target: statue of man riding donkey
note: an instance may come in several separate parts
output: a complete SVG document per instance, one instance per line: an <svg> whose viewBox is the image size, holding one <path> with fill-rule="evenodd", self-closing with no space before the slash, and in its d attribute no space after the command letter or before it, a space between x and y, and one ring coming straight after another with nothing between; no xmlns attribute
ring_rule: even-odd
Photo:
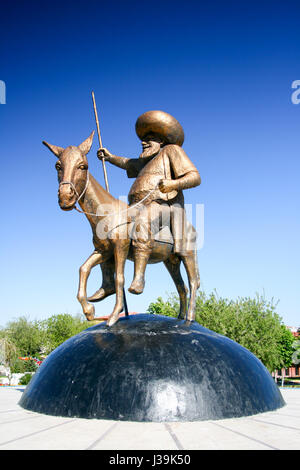
<svg viewBox="0 0 300 470"><path fill-rule="evenodd" d="M91 302L97 302L114 293L116 294L116 301L113 311L107 320L107 325L112 326L118 319L126 304L124 289L124 267L127 259L134 261L134 278L128 290L134 294L141 294L144 288L146 267L148 263L163 262L175 283L180 300L180 311L179 318L191 321L195 320L195 309L196 293L200 285L196 247L196 231L187 220L185 215L183 190L198 186L201 181L199 173L182 148L184 133L180 124L173 116L161 111L149 111L141 115L136 122L136 132L142 143L142 152L138 158L125 158L114 155L102 146L96 109L94 104L100 147L97 154L102 161L105 170L105 160L126 171L129 178L135 178L128 197L129 205L120 199L116 199L109 193L107 184L105 190L88 171L87 155L92 145L94 132L79 146L60 147L43 142L57 157L56 166L59 184L58 198L61 209L66 210L76 209L85 214L91 225L93 236L94 251L80 268L79 288L77 296L87 320L94 320L95 309ZM92 268L100 263L102 274L102 286L94 295L87 297L87 281ZM180 272L181 261L184 264L189 282L189 303L188 292ZM79 203L81 210L75 206Z"/></svg>

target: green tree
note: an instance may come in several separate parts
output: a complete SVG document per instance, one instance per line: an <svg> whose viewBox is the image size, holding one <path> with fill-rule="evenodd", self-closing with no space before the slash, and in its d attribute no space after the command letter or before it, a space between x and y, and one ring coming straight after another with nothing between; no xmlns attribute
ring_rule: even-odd
<svg viewBox="0 0 300 470"><path fill-rule="evenodd" d="M0 352L1 350L0 358L0 362L1 366L2 364L7 367L11 367L11 365L15 360L17 354L17 350L15 345L11 340L6 337L4 331L0 331Z"/></svg>
<svg viewBox="0 0 300 470"><path fill-rule="evenodd" d="M15 346L17 356L25 356L38 357L40 353L42 347L45 340L45 335L43 331L40 326L40 322L36 321L31 321L25 317L21 317L14 321L9 322L6 328L1 332L1 336L7 338L5 339Z"/></svg>
<svg viewBox="0 0 300 470"><path fill-rule="evenodd" d="M38 366L34 360L22 360L17 357L14 357L10 364L11 373L17 373L34 372L36 371Z"/></svg>
<svg viewBox="0 0 300 470"><path fill-rule="evenodd" d="M20 385L28 385L28 384L32 378L32 374L27 373L21 377L20 380Z"/></svg>
<svg viewBox="0 0 300 470"><path fill-rule="evenodd" d="M170 298L166 301L163 300L162 297L158 297L156 302L152 302L149 306L147 312L153 314L169 316L174 317L174 316L178 316L179 312L179 303L175 295L172 297L168 297Z"/></svg>
<svg viewBox="0 0 300 470"><path fill-rule="evenodd" d="M45 353L48 354L57 347L65 341L71 337L79 333L91 325L89 322L89 324L79 316L75 317L69 314L59 314L50 317L42 322L42 327L45 333L46 340L45 343Z"/></svg>
<svg viewBox="0 0 300 470"><path fill-rule="evenodd" d="M300 363L300 339L294 339L292 347L293 347L292 363L295 364L295 365ZM299 329L298 332L299 334ZM299 336L297 337L299 338Z"/></svg>
<svg viewBox="0 0 300 470"><path fill-rule="evenodd" d="M288 367L294 350L290 342L290 333L282 323L282 320L276 312L276 306L273 301L269 302L264 299L264 297L258 295L254 298L239 298L235 301L221 298L214 291L207 297L204 292L200 292L197 297L196 302L196 321L205 327L222 335L226 336L240 344L249 350L259 358L270 371L274 370L279 367ZM174 293L166 302L161 297L157 299L157 302L151 303L148 309L149 313L159 314L178 317L178 300Z"/></svg>
<svg viewBox="0 0 300 470"><path fill-rule="evenodd" d="M287 329L284 325L281 325L281 329L279 332L278 340L277 342L280 354L279 355L279 359L275 369L279 369L283 367L287 368L291 366L293 362L293 355L295 351L294 347L295 339L291 331Z"/></svg>

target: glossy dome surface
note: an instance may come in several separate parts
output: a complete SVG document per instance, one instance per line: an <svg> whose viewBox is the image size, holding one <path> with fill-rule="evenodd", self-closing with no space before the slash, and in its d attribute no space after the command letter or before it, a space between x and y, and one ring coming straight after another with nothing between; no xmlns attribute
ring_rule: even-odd
<svg viewBox="0 0 300 470"><path fill-rule="evenodd" d="M280 392L266 368L252 353L226 337L217 334L197 324L162 316L140 314L122 318L110 329L104 324L96 325L69 339L48 356L25 390L20 401L21 406L32 411L59 416L135 421L181 421L212 420L251 415L276 409L285 405Z"/></svg>

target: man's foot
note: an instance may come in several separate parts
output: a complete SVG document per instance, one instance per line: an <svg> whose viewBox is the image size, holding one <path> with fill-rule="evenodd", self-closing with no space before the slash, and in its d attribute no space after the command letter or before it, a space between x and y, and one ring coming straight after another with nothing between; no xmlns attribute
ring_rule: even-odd
<svg viewBox="0 0 300 470"><path fill-rule="evenodd" d="M88 301L92 302L96 302L100 301L109 296L115 293L115 286L111 286L113 287L105 288L101 287L100 289L96 291L93 295L87 298Z"/></svg>
<svg viewBox="0 0 300 470"><path fill-rule="evenodd" d="M144 279L140 279L134 279L131 285L128 290L129 292L137 295L142 293L144 289L144 285L145 285Z"/></svg>

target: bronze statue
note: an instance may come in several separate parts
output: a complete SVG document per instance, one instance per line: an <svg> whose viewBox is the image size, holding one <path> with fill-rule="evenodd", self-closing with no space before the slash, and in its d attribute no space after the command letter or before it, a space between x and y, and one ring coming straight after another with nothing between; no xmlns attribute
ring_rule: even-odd
<svg viewBox="0 0 300 470"><path fill-rule="evenodd" d="M183 190L199 185L201 180L198 172L181 147L184 139L184 133L178 121L168 114L161 111L150 111L139 117L136 123L136 133L142 141L143 150L139 158L131 158L117 157L102 147L98 150L98 157L126 170L128 178L136 178L129 192L129 206L124 202L115 198L98 183L88 171L88 162L86 156L92 145L94 132L79 146L60 147L43 142L57 157L56 167L58 174L59 188L58 195L60 207L64 210L76 209L77 202L88 219L92 229L95 250L81 267L78 292L77 296L87 320L93 320L95 310L92 302L97 302L116 292L116 301L113 311L106 322L110 326L115 323L124 307L124 268L126 259L134 260L134 278L129 290L133 294L141 294L144 288L144 277L146 265L163 261L174 281L180 298L180 311L179 318L185 318L190 321L194 321L196 293L200 285L195 241L196 231L185 219ZM102 267L102 287L89 298L86 293L87 281L92 268L98 264ZM180 263L183 262L187 273L190 292L189 305L187 309L187 290L180 272Z"/></svg>

